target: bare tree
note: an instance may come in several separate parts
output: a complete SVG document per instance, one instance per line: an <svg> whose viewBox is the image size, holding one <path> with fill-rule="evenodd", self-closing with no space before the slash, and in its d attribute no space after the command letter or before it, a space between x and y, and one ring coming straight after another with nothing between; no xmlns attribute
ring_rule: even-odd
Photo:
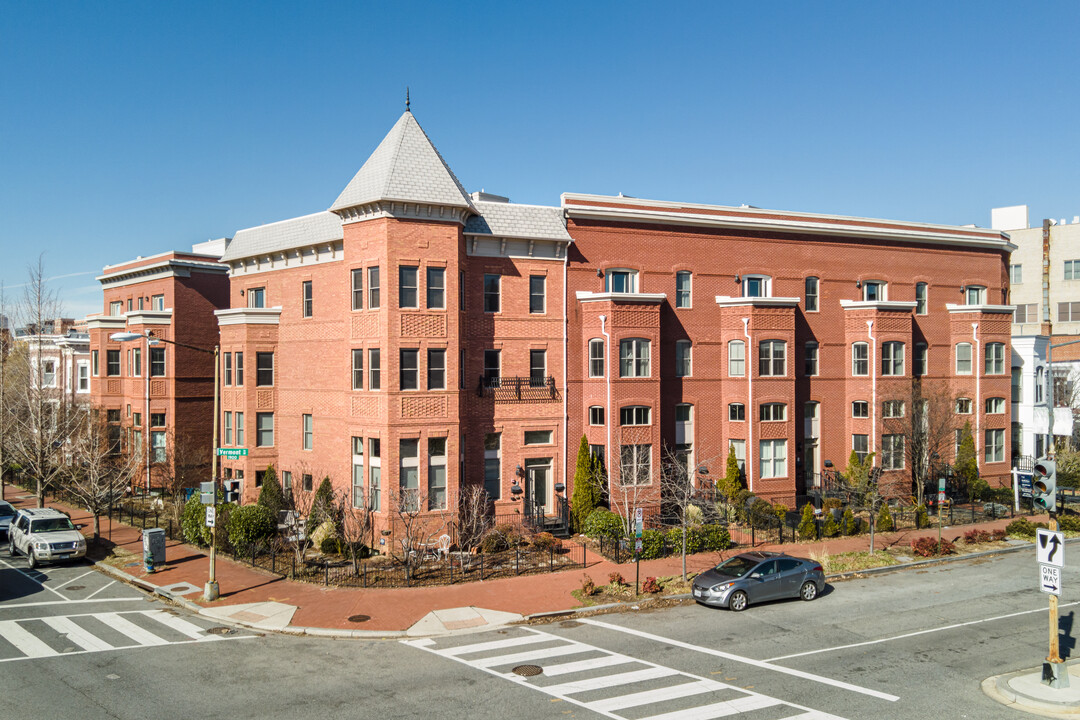
<svg viewBox="0 0 1080 720"><path fill-rule="evenodd" d="M468 485L460 493L458 505L457 530L457 543L459 548L464 551L470 550L478 545L487 531L492 527L493 521L488 512L489 506L489 498L487 493L481 485Z"/></svg>
<svg viewBox="0 0 1080 720"><path fill-rule="evenodd" d="M4 284L0 281L0 501L6 498L6 481L10 454L8 449L13 421L11 410L10 394L8 388L10 380L8 376L8 356L12 349L12 329L9 314Z"/></svg>
<svg viewBox="0 0 1080 720"><path fill-rule="evenodd" d="M341 531L349 553L355 571L359 573L359 563L362 547L366 546L370 548L372 539L373 517L370 506L363 497L351 498L349 491L340 491L337 495L337 502L340 508L338 513L341 518Z"/></svg>
<svg viewBox="0 0 1080 720"><path fill-rule="evenodd" d="M447 511L428 511L428 497L421 489L401 487L395 495L392 510L394 541L390 546L389 553L393 559L405 567L410 576L418 569L423 560L422 545L429 543L431 538L446 531L453 517Z"/></svg>
<svg viewBox="0 0 1080 720"><path fill-rule="evenodd" d="M307 518L310 516L315 497L315 493L296 488L291 488L285 493L283 510L285 530L281 538L283 545L291 551L294 557L296 565L302 567L305 560L307 551L311 544L310 533L314 528L308 527Z"/></svg>
<svg viewBox="0 0 1080 720"><path fill-rule="evenodd" d="M46 386L41 337L63 313L56 292L47 287L43 259L39 258L38 263L31 268L18 315L29 333L27 352L13 353L10 360L23 363L17 372L26 380L15 385L12 412L14 421L10 447L13 458L34 479L38 507L43 507L45 491L56 484L65 471L68 440L81 421L67 394Z"/></svg>
<svg viewBox="0 0 1080 720"><path fill-rule="evenodd" d="M951 457L955 438L957 403L966 401L954 396L945 381L935 382L915 377L903 392L886 397L882 405L883 417L883 435L898 435L902 438L905 467L909 472L916 505L923 505L925 501L925 489L934 480L931 476L934 459ZM979 408L968 408L969 412L978 412Z"/></svg>
<svg viewBox="0 0 1080 720"><path fill-rule="evenodd" d="M210 479L211 458L209 446L200 446L185 434L176 434L173 430L169 430L169 436L165 445L166 455L164 461L153 464L153 470L161 485L165 497L171 500L175 522L179 524L183 509L182 495L185 489L197 487L199 483Z"/></svg>
<svg viewBox="0 0 1080 720"><path fill-rule="evenodd" d="M93 515L94 537L95 542L100 536L100 516L122 497L131 481L140 472L142 456L140 448L121 449L117 432L95 410L84 414L81 426L75 430L70 447L71 464L66 467L65 487L87 511Z"/></svg>
<svg viewBox="0 0 1080 720"><path fill-rule="evenodd" d="M686 559L687 553L687 529L703 519L701 493L695 477L697 465L690 465L688 457L677 452L665 444L660 472L661 500L665 519L669 520L681 529L681 541L682 577L686 581L687 573ZM715 462L715 457L703 463L706 465Z"/></svg>
<svg viewBox="0 0 1080 720"><path fill-rule="evenodd" d="M618 474L618 485L614 487L609 479L608 493L610 509L623 519L625 536L633 535L636 510L648 504L654 504L658 497L657 489L653 484L654 476L653 471L652 446L648 444L622 446Z"/></svg>

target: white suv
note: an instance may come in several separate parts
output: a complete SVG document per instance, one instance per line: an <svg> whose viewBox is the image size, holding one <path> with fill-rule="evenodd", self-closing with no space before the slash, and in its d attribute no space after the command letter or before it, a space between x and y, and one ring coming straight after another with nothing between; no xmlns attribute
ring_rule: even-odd
<svg viewBox="0 0 1080 720"><path fill-rule="evenodd" d="M29 568L34 568L43 562L50 562L84 557L87 549L86 541L67 515L55 509L42 508L40 509L20 509L10 525L8 533L10 555L14 556L17 551L27 554Z"/></svg>

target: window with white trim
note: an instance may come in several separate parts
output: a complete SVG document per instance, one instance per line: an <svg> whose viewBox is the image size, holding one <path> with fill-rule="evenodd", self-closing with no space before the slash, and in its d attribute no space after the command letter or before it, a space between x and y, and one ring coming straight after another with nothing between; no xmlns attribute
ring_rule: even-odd
<svg viewBox="0 0 1080 720"><path fill-rule="evenodd" d="M985 345L985 374L990 375L1003 375L1005 372L1005 343L991 342Z"/></svg>
<svg viewBox="0 0 1080 720"><path fill-rule="evenodd" d="M501 496L501 433L487 433L484 439L484 488L489 500L498 500Z"/></svg>
<svg viewBox="0 0 1080 720"><path fill-rule="evenodd" d="M970 285L965 287L965 297L967 305L982 305L986 303L986 286Z"/></svg>
<svg viewBox="0 0 1080 720"><path fill-rule="evenodd" d="M881 374L884 376L900 376L904 375L904 343L900 342L891 341L881 343Z"/></svg>
<svg viewBox="0 0 1080 720"><path fill-rule="evenodd" d="M926 375L928 371L928 348L926 343L920 342L915 344L913 362L913 375L920 377Z"/></svg>
<svg viewBox="0 0 1080 720"><path fill-rule="evenodd" d="M380 266L367 267L368 291L368 309L376 309L380 308L381 299L380 290Z"/></svg>
<svg viewBox="0 0 1080 720"><path fill-rule="evenodd" d="M731 403L728 405L729 411L729 420L738 422L745 421L745 405L742 403Z"/></svg>
<svg viewBox="0 0 1080 720"><path fill-rule="evenodd" d="M399 439L399 478L400 500L403 511L414 512L420 510L419 465L419 439L413 438Z"/></svg>
<svg viewBox="0 0 1080 720"><path fill-rule="evenodd" d="M418 267L414 266L399 266L399 308L411 309L418 308Z"/></svg>
<svg viewBox="0 0 1080 720"><path fill-rule="evenodd" d="M445 437L441 438L428 438L428 510L444 510L447 506L447 442Z"/></svg>
<svg viewBox="0 0 1080 720"><path fill-rule="evenodd" d="M764 478L778 478L787 476L787 439L760 440L759 447L760 471L759 477Z"/></svg>
<svg viewBox="0 0 1080 720"><path fill-rule="evenodd" d="M771 297L771 277L764 275L746 275L742 277L742 297Z"/></svg>
<svg viewBox="0 0 1080 720"><path fill-rule="evenodd" d="M869 345L864 342L858 342L852 344L852 376L867 376L869 373Z"/></svg>
<svg viewBox="0 0 1080 720"><path fill-rule="evenodd" d="M852 418L869 418L869 403L866 401L852 401Z"/></svg>
<svg viewBox="0 0 1080 720"><path fill-rule="evenodd" d="M1066 260L1064 263L1064 280L1080 280L1080 260Z"/></svg>
<svg viewBox="0 0 1080 720"><path fill-rule="evenodd" d="M728 375L732 377L743 377L745 374L745 343L740 340L734 340L728 342Z"/></svg>
<svg viewBox="0 0 1080 720"><path fill-rule="evenodd" d="M617 268L605 271L605 291L615 293L636 293L638 285L638 272L635 270Z"/></svg>
<svg viewBox="0 0 1080 720"><path fill-rule="evenodd" d="M1005 398L1001 397L990 397L985 402L985 412L988 414L1003 414L1005 411Z"/></svg>
<svg viewBox="0 0 1080 720"><path fill-rule="evenodd" d="M887 284L882 281L872 280L870 281L864 281L862 289L863 293L863 300L874 302L887 300Z"/></svg>
<svg viewBox="0 0 1080 720"><path fill-rule="evenodd" d="M676 301L675 306L679 309L691 308L691 291L692 276L689 271L678 271L676 274L676 290L675 295Z"/></svg>
<svg viewBox="0 0 1080 720"><path fill-rule="evenodd" d="M593 426L603 426L605 423L605 410L603 406L589 406L589 424Z"/></svg>
<svg viewBox="0 0 1080 720"><path fill-rule="evenodd" d="M958 343L955 347L955 372L959 375L968 375L972 374L972 345L969 343Z"/></svg>
<svg viewBox="0 0 1080 720"><path fill-rule="evenodd" d="M805 310L808 312L817 312L819 308L819 278L811 276L805 279Z"/></svg>
<svg viewBox="0 0 1080 720"><path fill-rule="evenodd" d="M988 463L993 462L1004 462L1004 429L987 429L984 435L985 440L984 447L984 461Z"/></svg>
<svg viewBox="0 0 1080 720"><path fill-rule="evenodd" d="M869 436L866 434L852 434L852 449L857 456L860 462L864 462L869 453Z"/></svg>
<svg viewBox="0 0 1080 720"><path fill-rule="evenodd" d="M1030 303L1028 304L1019 304L1014 307L1013 319L1013 323L1019 324L1039 322L1038 313L1038 303ZM1080 313L1078 313L1078 319L1080 319Z"/></svg>
<svg viewBox="0 0 1080 720"><path fill-rule="evenodd" d="M650 367L651 351L651 341L647 339L633 338L620 340L620 377L649 377L651 373Z"/></svg>
<svg viewBox="0 0 1080 720"><path fill-rule="evenodd" d="M882 435L882 470L900 470L904 468L904 436L900 434Z"/></svg>
<svg viewBox="0 0 1080 720"><path fill-rule="evenodd" d="M364 508L364 481L365 477L364 470L364 441L362 437L351 437L352 455L352 507L358 509Z"/></svg>
<svg viewBox="0 0 1080 720"><path fill-rule="evenodd" d="M302 449L309 451L313 449L313 416L310 414L302 414Z"/></svg>
<svg viewBox="0 0 1080 720"><path fill-rule="evenodd" d="M918 282L915 286L916 310L916 315L926 315L928 311L928 285L924 282Z"/></svg>
<svg viewBox="0 0 1080 720"><path fill-rule="evenodd" d="M806 341L804 348L804 371L806 376L818 376L818 354L819 346L816 341Z"/></svg>
<svg viewBox="0 0 1080 720"><path fill-rule="evenodd" d="M781 340L764 340L759 343L759 376L767 376L782 377L786 375L786 342Z"/></svg>
<svg viewBox="0 0 1080 720"><path fill-rule="evenodd" d="M1022 284L1022 264L1010 264L1008 273L1010 285Z"/></svg>
<svg viewBox="0 0 1080 720"><path fill-rule="evenodd" d="M956 414L972 414L972 403L971 398L961 397L956 399L955 408Z"/></svg>
<svg viewBox="0 0 1080 720"><path fill-rule="evenodd" d="M883 402L883 418L887 419L900 418L904 417L905 413L905 405L903 401L895 400L887 400Z"/></svg>
<svg viewBox="0 0 1080 720"><path fill-rule="evenodd" d="M651 408L648 406L625 406L620 409L620 425L627 426L642 426L651 424Z"/></svg>
<svg viewBox="0 0 1080 720"><path fill-rule="evenodd" d="M621 446L620 461L620 484L624 486L631 486L648 485L651 481L651 452L652 446L648 444L630 444Z"/></svg>
<svg viewBox="0 0 1080 720"><path fill-rule="evenodd" d="M369 496L370 506L372 511L377 511L381 510L381 442L380 438L369 438L368 444L369 486Z"/></svg>
<svg viewBox="0 0 1080 720"><path fill-rule="evenodd" d="M529 279L529 310L530 314L544 314L546 311L546 277L542 275L531 275Z"/></svg>
<svg viewBox="0 0 1080 720"><path fill-rule="evenodd" d="M359 310L363 309L363 268L351 269L351 310Z"/></svg>
<svg viewBox="0 0 1080 720"><path fill-rule="evenodd" d="M782 403L764 403L759 406L759 418L761 422L786 421L786 404Z"/></svg>
<svg viewBox="0 0 1080 720"><path fill-rule="evenodd" d="M426 305L428 309L446 309L445 268L439 267L426 267Z"/></svg>
<svg viewBox="0 0 1080 720"><path fill-rule="evenodd" d="M604 340L599 338L589 340L589 377L604 377L605 370L604 345Z"/></svg>

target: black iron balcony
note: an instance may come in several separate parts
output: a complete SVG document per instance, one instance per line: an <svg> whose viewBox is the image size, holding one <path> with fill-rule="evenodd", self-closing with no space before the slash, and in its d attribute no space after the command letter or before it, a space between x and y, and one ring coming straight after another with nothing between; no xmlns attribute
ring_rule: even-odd
<svg viewBox="0 0 1080 720"><path fill-rule="evenodd" d="M524 377L481 376L477 390L478 397L490 397L499 402L553 402L559 399L553 376Z"/></svg>

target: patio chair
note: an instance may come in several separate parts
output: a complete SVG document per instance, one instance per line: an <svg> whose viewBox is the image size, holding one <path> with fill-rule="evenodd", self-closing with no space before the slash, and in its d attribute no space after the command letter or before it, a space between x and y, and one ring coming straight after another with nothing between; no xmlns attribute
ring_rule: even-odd
<svg viewBox="0 0 1080 720"><path fill-rule="evenodd" d="M438 539L438 545L436 549L437 556L444 560L448 559L449 555L449 550L451 542L451 537L447 534L441 534Z"/></svg>

